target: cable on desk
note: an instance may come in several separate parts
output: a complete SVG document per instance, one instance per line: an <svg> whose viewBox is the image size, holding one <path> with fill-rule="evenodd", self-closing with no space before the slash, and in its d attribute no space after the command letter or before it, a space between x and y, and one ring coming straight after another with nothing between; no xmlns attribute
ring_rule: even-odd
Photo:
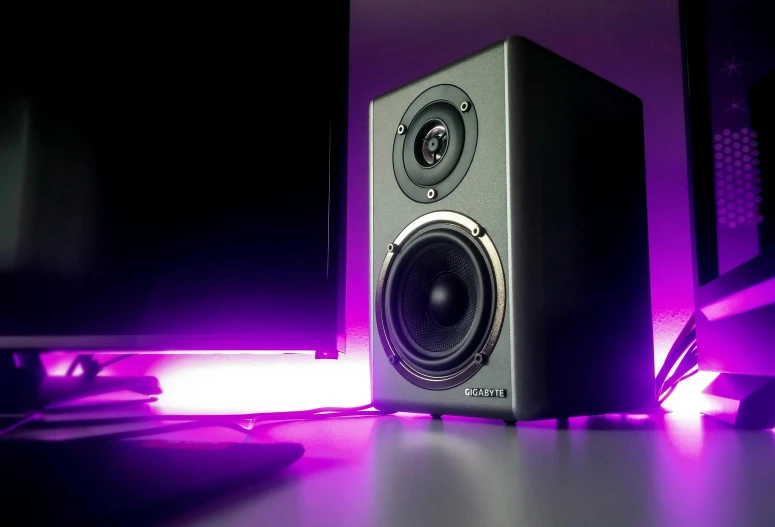
<svg viewBox="0 0 775 527"><path fill-rule="evenodd" d="M90 355L78 355L70 365L66 373L67 376L73 376L78 366L81 366L83 372L83 376L87 378L94 378L105 368L116 363L136 356L136 354L123 354L101 363L97 361Z"/></svg>
<svg viewBox="0 0 775 527"><path fill-rule="evenodd" d="M678 383L695 375L700 371L698 369L694 369L694 370L686 374L681 377L665 391L663 395L660 397L659 402L660 405L664 403L674 391L678 384Z"/></svg>
<svg viewBox="0 0 775 527"><path fill-rule="evenodd" d="M386 412L371 409L371 405L365 405L354 407L324 407L306 410L283 412L271 412L247 414L207 415L180 414L176 415L166 415L160 414L136 416L112 417L97 419L88 419L51 423L39 421L47 412L36 413L34 419L30 416L14 424L9 432L36 421L38 425L61 426L95 426L99 425L146 422L173 421L183 421L168 426L177 427L164 432L209 426L223 426L244 432L249 432L259 423L268 422L322 419L368 415L386 415ZM116 437L123 438L122 434L130 434L140 435L158 433L152 430L144 430L117 433ZM236 421L248 421L243 427Z"/></svg>
<svg viewBox="0 0 775 527"><path fill-rule="evenodd" d="M655 379L658 404L661 405L673 392L679 383L697 373L698 365L697 351L696 324L694 315L692 315L669 350L664 362Z"/></svg>
<svg viewBox="0 0 775 527"><path fill-rule="evenodd" d="M208 427L211 426L228 428L249 435L252 430L261 424L294 421L294 419L261 419L263 420L253 422L247 426L243 426L237 423L224 420L219 421L203 420L196 420L180 423L175 423L157 428L119 432L99 436L100 438L121 439L129 439L146 436L162 434ZM384 413L377 411L364 411L360 410L353 412L329 413L314 415L305 419L295 419L299 420L328 419L357 416L374 415L381 415Z"/></svg>
<svg viewBox="0 0 775 527"><path fill-rule="evenodd" d="M135 355L122 355L114 358L103 363L99 363L89 355L78 355L68 368L66 375L71 377L80 364L83 371L83 375L87 380L92 379L98 375L101 370L110 365ZM0 437L16 430L28 424L39 420L44 417L47 409L33 411L18 421L5 428L0 429Z"/></svg>
<svg viewBox="0 0 775 527"><path fill-rule="evenodd" d="M42 417L42 413L36 412L35 413L31 413L3 429L0 429L0 437L7 434L12 432L28 424L33 421L40 419Z"/></svg>

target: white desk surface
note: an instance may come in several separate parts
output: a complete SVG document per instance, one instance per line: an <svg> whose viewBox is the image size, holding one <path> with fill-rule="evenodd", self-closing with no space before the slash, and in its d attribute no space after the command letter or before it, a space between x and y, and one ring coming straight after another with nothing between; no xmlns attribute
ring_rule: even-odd
<svg viewBox="0 0 775 527"><path fill-rule="evenodd" d="M775 526L775 432L740 432L699 417L660 416L651 420L572 420L568 429L558 430L553 423L521 424L514 429L495 421L447 418L436 422L425 416L385 416L268 424L254 431L253 441L298 441L306 446L306 455L263 490L204 505L167 525L208 526L329 526L333 527L490 526L645 526L710 527ZM239 433L224 430L224 434L239 440Z"/></svg>
<svg viewBox="0 0 775 527"><path fill-rule="evenodd" d="M307 449L303 458L259 487L194 505L187 513L162 524L171 526L392 527L517 526L521 527L588 526L730 527L775 526L775 431L742 432L697 416L659 416L646 419L622 418L571 419L568 429L557 429L556 422L523 423L511 428L498 421L451 418L435 421L426 416L399 415L265 423L254 429L248 437L232 429L210 428L158 436L177 440L214 441L300 442ZM99 427L94 434L116 431L113 427ZM35 431L18 434L34 437ZM90 430L81 428L78 436Z"/></svg>

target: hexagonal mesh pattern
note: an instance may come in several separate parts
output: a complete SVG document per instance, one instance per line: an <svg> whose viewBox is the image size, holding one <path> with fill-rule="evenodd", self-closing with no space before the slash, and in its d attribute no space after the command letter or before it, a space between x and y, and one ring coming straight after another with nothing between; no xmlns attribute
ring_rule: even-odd
<svg viewBox="0 0 775 527"><path fill-rule="evenodd" d="M761 196L761 186L757 132L742 127L738 132L726 129L713 137L715 169L717 218L718 224L731 228L746 225L754 225L763 220L760 212Z"/></svg>

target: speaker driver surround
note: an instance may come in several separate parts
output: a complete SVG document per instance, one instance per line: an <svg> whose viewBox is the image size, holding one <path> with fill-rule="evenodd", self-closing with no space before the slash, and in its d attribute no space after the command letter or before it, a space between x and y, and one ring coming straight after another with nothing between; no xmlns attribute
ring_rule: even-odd
<svg viewBox="0 0 775 527"><path fill-rule="evenodd" d="M457 213L439 211L423 216L408 226L395 240L383 263L375 295L379 334L390 361L407 380L423 388L439 390L451 388L468 380L483 366L492 350L502 327L505 305L505 282L502 266L492 241L473 220Z"/></svg>
<svg viewBox="0 0 775 527"><path fill-rule="evenodd" d="M400 131L396 136L393 148L393 168L397 182L405 195L416 202L425 203L436 201L447 196L462 182L472 163L478 140L478 126L476 110L468 95L458 87L450 85L437 85L420 94L407 109L397 127Z"/></svg>

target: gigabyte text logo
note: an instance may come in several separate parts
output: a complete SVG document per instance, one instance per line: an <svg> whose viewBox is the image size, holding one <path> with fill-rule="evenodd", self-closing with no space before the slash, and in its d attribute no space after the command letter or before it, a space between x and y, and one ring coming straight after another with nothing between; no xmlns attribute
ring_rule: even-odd
<svg viewBox="0 0 775 527"><path fill-rule="evenodd" d="M479 397L502 398L506 398L506 389L493 389L471 388L467 388L464 392L466 396L471 397Z"/></svg>

